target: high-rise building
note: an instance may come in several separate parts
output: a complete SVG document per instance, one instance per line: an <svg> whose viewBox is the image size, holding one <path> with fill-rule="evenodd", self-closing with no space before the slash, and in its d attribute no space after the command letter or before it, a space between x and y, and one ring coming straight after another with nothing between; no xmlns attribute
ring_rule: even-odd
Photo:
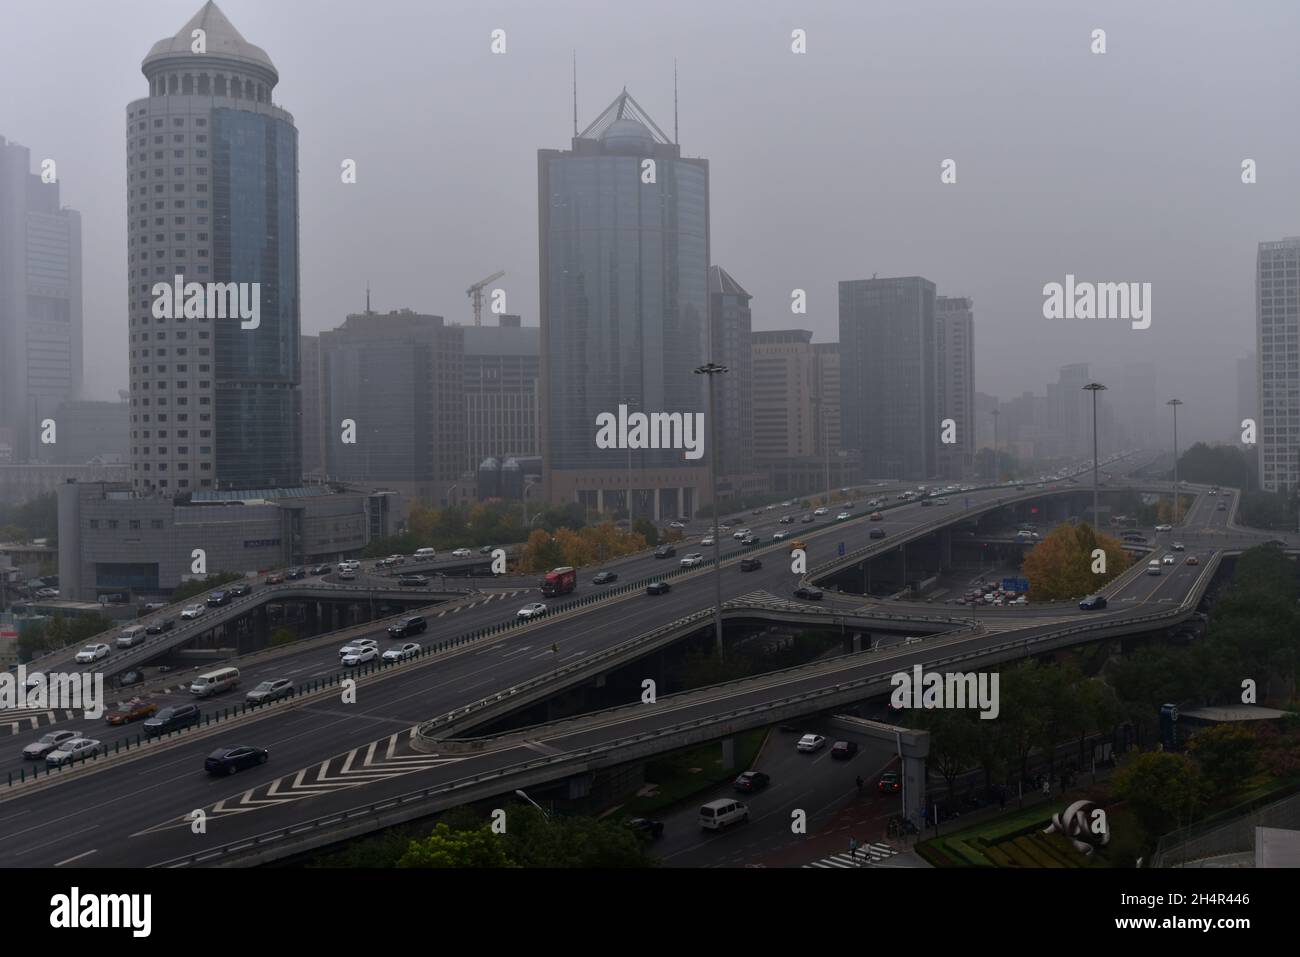
<svg viewBox="0 0 1300 957"><path fill-rule="evenodd" d="M62 426L55 414L62 403L79 397L83 373L81 259L81 225L79 212L60 206L56 164L45 177L32 173L29 149L0 137L0 463L51 462ZM41 442L42 421L55 419L54 446Z"/></svg>
<svg viewBox="0 0 1300 957"><path fill-rule="evenodd" d="M519 315L501 315L497 326L464 327L464 396L466 419L466 470L477 470L484 460L491 457L503 462L510 458L538 456L538 397L540 354L540 328L522 326Z"/></svg>
<svg viewBox="0 0 1300 957"><path fill-rule="evenodd" d="M973 468L975 451L973 321L973 303L969 298L937 296L935 301L937 360L938 414L941 420L953 420L955 441L946 443L941 440L938 449L938 464L941 474L950 478L962 478L968 476Z"/></svg>
<svg viewBox="0 0 1300 957"><path fill-rule="evenodd" d="M821 441L822 422L816 408L820 392L816 357L809 330L758 330L752 333L752 354L753 453L756 462L767 465L780 460L813 457L822 452Z"/></svg>
<svg viewBox="0 0 1300 957"><path fill-rule="evenodd" d="M716 422L718 449L718 470L720 475L739 476L750 472L753 467L752 442L752 370L750 294L722 267L713 264L709 271L709 292L710 360L729 369L716 384Z"/></svg>
<svg viewBox="0 0 1300 957"><path fill-rule="evenodd" d="M1228 434L1232 443L1241 444L1243 430L1242 421L1249 419L1255 421L1258 429L1259 409L1258 355L1253 352L1236 360L1236 416L1229 424Z"/></svg>
<svg viewBox="0 0 1300 957"><path fill-rule="evenodd" d="M1060 367L1058 383L1047 383L1048 415L1054 441L1045 451L1051 456L1078 458L1092 457L1092 397L1083 387L1090 382L1088 365L1084 362Z"/></svg>
<svg viewBox="0 0 1300 957"><path fill-rule="evenodd" d="M135 489L169 495L207 488L269 488L297 486L301 480L299 349L298 143L292 115L271 103L279 73L264 50L246 41L211 0L173 36L157 42L142 63L150 94L129 104L126 119L132 483ZM198 315L172 309L173 318L158 318L156 304L166 301L154 284L172 288L177 276L200 285L207 297ZM256 311L258 323L208 314L232 287ZM193 52L195 30L204 30L206 53Z"/></svg>
<svg viewBox="0 0 1300 957"><path fill-rule="evenodd" d="M442 317L403 311L349 315L340 327L320 333L320 365L326 474L330 479L392 488L416 500L442 505L458 502L474 493L473 478L463 481L467 469L463 358L466 329L444 323Z"/></svg>
<svg viewBox="0 0 1300 957"><path fill-rule="evenodd" d="M840 346L838 342L812 343L814 358L814 407L819 421L814 428L818 455L837 454L842 448L842 417L840 361Z"/></svg>
<svg viewBox="0 0 1300 957"><path fill-rule="evenodd" d="M709 359L709 170L707 160L686 157L625 90L580 134L576 131L569 150L538 151L541 357L541 432L545 493L552 502L576 501L605 512L626 508L630 488L633 516L691 515L710 499L708 451L691 460L681 448L626 448L621 434L616 448L597 446L598 415L618 415L622 405L631 414L679 414L685 422L706 411L706 377L693 371Z"/></svg>
<svg viewBox="0 0 1300 957"><path fill-rule="evenodd" d="M843 423L843 445L861 450L863 474L873 478L926 478L936 475L939 431L935 307L935 284L921 277L843 281L839 282L839 318L843 408L852 410Z"/></svg>
<svg viewBox="0 0 1300 957"><path fill-rule="evenodd" d="M1289 237L1280 241L1260 243L1258 248L1256 284L1257 314L1256 324L1258 365L1258 437L1259 477L1262 488L1267 491L1292 491L1300 484L1300 303L1300 237Z"/></svg>
<svg viewBox="0 0 1300 957"><path fill-rule="evenodd" d="M301 371L301 403L300 430L302 446L302 467L304 475L314 478L323 477L325 457L324 448L324 410L320 374L320 337L316 335L302 335L300 339Z"/></svg>

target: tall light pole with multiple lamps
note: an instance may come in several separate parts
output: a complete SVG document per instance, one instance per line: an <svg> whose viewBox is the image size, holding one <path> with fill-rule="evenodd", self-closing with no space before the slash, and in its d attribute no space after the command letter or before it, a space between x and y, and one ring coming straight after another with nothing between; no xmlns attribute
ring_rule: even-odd
<svg viewBox="0 0 1300 957"><path fill-rule="evenodd" d="M693 371L708 377L708 402L707 409L709 432L710 458L710 473L715 569L715 620L717 657L720 662L723 657L723 640L720 549L721 532L718 522L717 466L717 446L714 389L714 377L729 371L726 367L711 361Z"/></svg>
<svg viewBox="0 0 1300 957"><path fill-rule="evenodd" d="M1099 490L1099 480L1097 416L1097 399L1099 391L1104 391L1108 387L1096 382L1092 382L1083 387L1083 391L1090 391L1092 396L1093 441L1094 451L1093 488L1093 511L1092 528L1097 529L1100 521L1098 500Z"/></svg>
<svg viewBox="0 0 1300 957"><path fill-rule="evenodd" d="M998 423L1000 414L1000 410L996 408L991 411L994 425L993 475L993 485L997 485L999 481L998 466Z"/></svg>
<svg viewBox="0 0 1300 957"><path fill-rule="evenodd" d="M1173 431L1174 453L1173 480L1173 503L1174 513L1173 524L1177 525L1179 518L1178 456L1177 423L1177 407L1185 403L1174 397L1165 404L1173 408Z"/></svg>

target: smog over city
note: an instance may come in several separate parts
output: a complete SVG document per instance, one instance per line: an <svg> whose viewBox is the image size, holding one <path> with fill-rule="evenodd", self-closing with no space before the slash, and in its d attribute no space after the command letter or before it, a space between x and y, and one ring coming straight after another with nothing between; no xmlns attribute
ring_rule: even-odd
<svg viewBox="0 0 1300 957"><path fill-rule="evenodd" d="M946 898L926 870L962 869L950 917L982 917L995 892L970 871L1087 868L1077 902L1084 940L1128 926L1205 930L1269 925L1276 891L1257 870L1300 865L1295 789L1300 613L1300 127L1289 121L1300 78L1300 6L1290 0L660 0L373 0L0 0L0 549L0 726L13 736L0 765L0 867L40 927L181 940L206 915L209 873L241 867L255 880L283 868L376 868L375 901L412 893L409 868L647 870L655 881L702 868L909 869L872 885L885 901ZM309 890L266 885L323 940L338 944ZM1061 930L1051 889L1030 881L1017 922ZM1213 877L1195 885L1149 879L1187 866ZM593 903L614 891L583 873L577 891ZM546 909L550 884L523 876L532 905ZM103 884L91 868L129 869L142 879Z"/></svg>

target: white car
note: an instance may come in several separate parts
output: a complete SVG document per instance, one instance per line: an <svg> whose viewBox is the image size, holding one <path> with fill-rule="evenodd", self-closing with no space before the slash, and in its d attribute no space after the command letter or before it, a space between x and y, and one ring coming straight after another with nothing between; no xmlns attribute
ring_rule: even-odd
<svg viewBox="0 0 1300 957"><path fill-rule="evenodd" d="M935 504L937 506L945 506L949 504L948 499L943 497L936 499Z"/></svg>
<svg viewBox="0 0 1300 957"><path fill-rule="evenodd" d="M801 737L796 746L798 751L809 753L819 751L825 744L827 739L823 736L818 734L806 734Z"/></svg>
<svg viewBox="0 0 1300 957"><path fill-rule="evenodd" d="M467 548L459 548L452 551L451 555L456 558L468 558L472 556L471 550Z"/></svg>
<svg viewBox="0 0 1300 957"><path fill-rule="evenodd" d="M1159 532L1172 531L1173 526L1169 524L1160 524L1155 526L1155 531Z"/></svg>
<svg viewBox="0 0 1300 957"><path fill-rule="evenodd" d="M352 581L356 580L356 572L351 569L341 569L337 576L338 580L343 581Z"/></svg>
<svg viewBox="0 0 1300 957"><path fill-rule="evenodd" d="M701 545L708 547L714 546L716 544L715 539L712 535L704 537L701 541Z"/></svg>
<svg viewBox="0 0 1300 957"><path fill-rule="evenodd" d="M824 507L819 507L813 510L813 515L818 516L824 515L828 514L828 508Z"/></svg>
<svg viewBox="0 0 1300 957"><path fill-rule="evenodd" d="M64 742L46 756L46 764L50 767L56 767L66 764L84 757L88 757L100 748L100 740L94 739L77 737Z"/></svg>
<svg viewBox="0 0 1300 957"><path fill-rule="evenodd" d="M354 666L376 660L378 656L377 648L373 646L363 646L361 647L353 648L350 652L342 656L341 663L345 666Z"/></svg>
<svg viewBox="0 0 1300 957"><path fill-rule="evenodd" d="M348 643L339 652L339 657L342 659L363 649L368 648L378 653L378 642L374 639L359 639Z"/></svg>
<svg viewBox="0 0 1300 957"><path fill-rule="evenodd" d="M733 533L733 538L739 540L749 536L752 531L748 528L743 528Z"/></svg>
<svg viewBox="0 0 1300 957"><path fill-rule="evenodd" d="M669 524L669 528L678 529L682 529L686 528L686 524L680 521L674 521Z"/></svg>
<svg viewBox="0 0 1300 957"><path fill-rule="evenodd" d="M205 604L192 604L185 607L180 614L180 618L184 620L189 620L196 619L206 613L207 607Z"/></svg>
<svg viewBox="0 0 1300 957"><path fill-rule="evenodd" d="M421 651L421 644L414 642L409 642L404 644L399 648L391 648L385 651L382 656L384 661L399 661L418 656Z"/></svg>
<svg viewBox="0 0 1300 957"><path fill-rule="evenodd" d="M1162 557L1161 561L1163 565L1172 565L1176 564L1176 557L1172 554L1166 554Z"/></svg>
<svg viewBox="0 0 1300 957"><path fill-rule="evenodd" d="M33 759L38 760L45 757L65 743L81 737L80 732L65 730L49 732L36 741L26 746L23 750L23 759Z"/></svg>
<svg viewBox="0 0 1300 957"><path fill-rule="evenodd" d="M101 643L91 644L82 649L75 657L76 663L92 663L108 656L110 649L109 645Z"/></svg>
<svg viewBox="0 0 1300 957"><path fill-rule="evenodd" d="M524 619L531 619L546 612L547 606L542 603L532 603L520 609L517 613L517 618Z"/></svg>
<svg viewBox="0 0 1300 957"><path fill-rule="evenodd" d="M782 531L774 533L773 537L773 541L776 542L782 541L788 538L791 533Z"/></svg>
<svg viewBox="0 0 1300 957"><path fill-rule="evenodd" d="M852 516L847 512L840 512L836 517L837 521L849 520Z"/></svg>
<svg viewBox="0 0 1300 957"><path fill-rule="evenodd" d="M681 567L686 568L696 567L703 564L705 560L703 555L699 553L693 553L686 556L680 560Z"/></svg>

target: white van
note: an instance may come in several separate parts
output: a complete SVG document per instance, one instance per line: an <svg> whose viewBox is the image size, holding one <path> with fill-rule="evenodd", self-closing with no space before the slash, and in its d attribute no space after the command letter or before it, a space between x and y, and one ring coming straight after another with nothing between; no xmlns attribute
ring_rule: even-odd
<svg viewBox="0 0 1300 957"><path fill-rule="evenodd" d="M191 694L201 697L207 697L237 687L240 679L240 674L237 668L227 667L197 676L190 687Z"/></svg>
<svg viewBox="0 0 1300 957"><path fill-rule="evenodd" d="M132 625L123 629L116 640L116 646L119 648L129 648L137 644L144 642L146 638L146 632L144 627L139 625Z"/></svg>
<svg viewBox="0 0 1300 957"><path fill-rule="evenodd" d="M413 556L415 560L430 560L436 558L436 549L429 547L418 549Z"/></svg>
<svg viewBox="0 0 1300 957"><path fill-rule="evenodd" d="M733 799L719 799L703 805L700 810L700 825L703 829L714 830L721 830L733 823L748 821L749 815L747 805Z"/></svg>
<svg viewBox="0 0 1300 957"><path fill-rule="evenodd" d="M1148 562L1146 574L1154 576L1158 576L1161 575L1161 562L1157 558Z"/></svg>

